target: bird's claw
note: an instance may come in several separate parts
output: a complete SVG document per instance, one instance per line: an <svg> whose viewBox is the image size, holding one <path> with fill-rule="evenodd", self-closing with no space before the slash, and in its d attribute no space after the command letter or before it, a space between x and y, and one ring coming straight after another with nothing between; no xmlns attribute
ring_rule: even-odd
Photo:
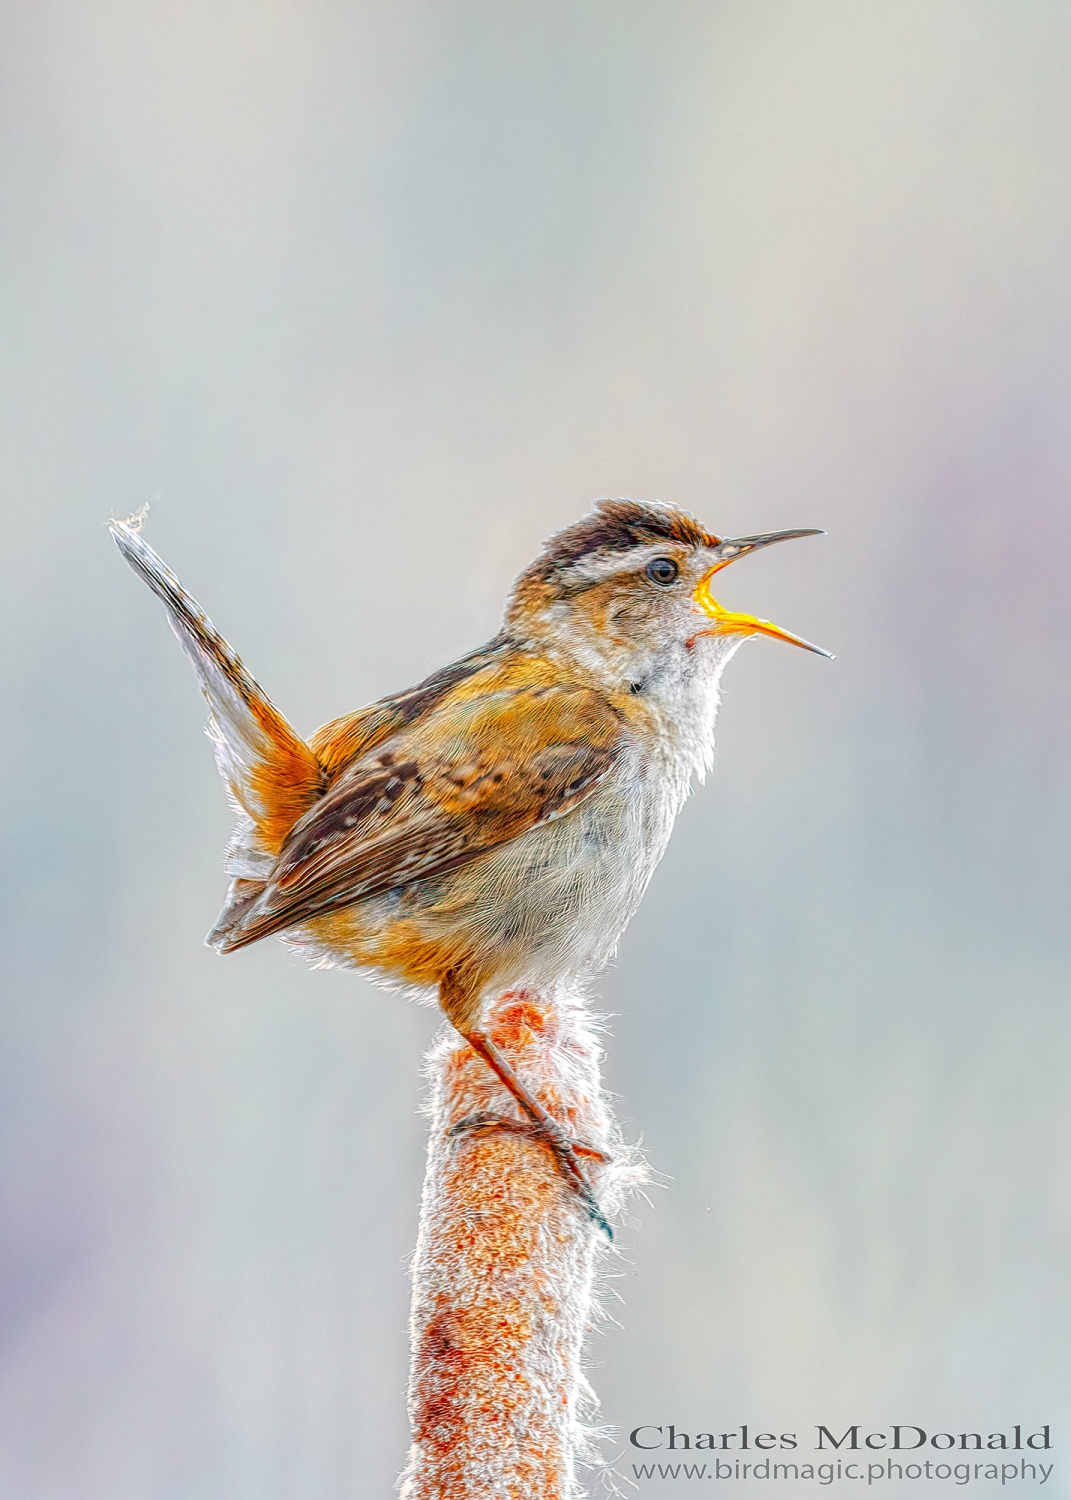
<svg viewBox="0 0 1071 1500"><path fill-rule="evenodd" d="M569 1153L590 1158L601 1164L608 1164L612 1158L606 1153L582 1141L572 1137L556 1121L533 1123L532 1132L535 1137L544 1140L557 1153Z"/></svg>
<svg viewBox="0 0 1071 1500"><path fill-rule="evenodd" d="M488 1112L476 1112L461 1119L447 1129L446 1136L452 1137L465 1133L495 1128L512 1133L525 1135L548 1146L557 1160L561 1172L580 1198L592 1222L605 1233L609 1241L613 1242L613 1232L580 1168L577 1156L582 1155L605 1164L613 1159L604 1152L571 1137L554 1121L527 1121Z"/></svg>

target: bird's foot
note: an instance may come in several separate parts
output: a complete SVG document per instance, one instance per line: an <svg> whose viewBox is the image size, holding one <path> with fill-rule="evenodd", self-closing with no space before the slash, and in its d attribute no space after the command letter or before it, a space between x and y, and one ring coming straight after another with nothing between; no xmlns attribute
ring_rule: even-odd
<svg viewBox="0 0 1071 1500"><path fill-rule="evenodd" d="M478 1031L463 1033L469 1043L515 1099L528 1120L507 1120L488 1114L467 1117L468 1121L480 1120L525 1134L547 1145L554 1155L562 1175L582 1200L592 1221L613 1241L613 1233L584 1175L577 1157L581 1155L604 1163L611 1159L599 1149L574 1139L520 1080L507 1059L488 1036ZM464 1128L467 1122L462 1120L453 1130ZM466 1128L474 1128L470 1122Z"/></svg>
<svg viewBox="0 0 1071 1500"><path fill-rule="evenodd" d="M613 1231L601 1210L592 1190L581 1169L577 1156L583 1156L607 1164L612 1158L603 1151L571 1137L560 1124L543 1111L543 1118L526 1120L485 1112L472 1113L447 1129L447 1136L490 1129L497 1129L526 1136L548 1146L555 1158L559 1171L581 1200L592 1222L605 1233L609 1241L613 1242Z"/></svg>

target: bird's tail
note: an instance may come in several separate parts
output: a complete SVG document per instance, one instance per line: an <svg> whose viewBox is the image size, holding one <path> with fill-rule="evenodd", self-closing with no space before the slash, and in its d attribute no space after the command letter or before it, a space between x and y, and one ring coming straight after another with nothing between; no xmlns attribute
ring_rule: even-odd
<svg viewBox="0 0 1071 1500"><path fill-rule="evenodd" d="M140 535L141 515L126 522L112 520L111 532L124 557L164 604L171 625L197 674L210 711L207 731L213 744L218 767L239 819L226 853L225 869L233 878L228 903L208 941L216 945L224 937L243 907L260 892L290 828L324 790L325 775L314 753L287 723L181 583Z"/></svg>

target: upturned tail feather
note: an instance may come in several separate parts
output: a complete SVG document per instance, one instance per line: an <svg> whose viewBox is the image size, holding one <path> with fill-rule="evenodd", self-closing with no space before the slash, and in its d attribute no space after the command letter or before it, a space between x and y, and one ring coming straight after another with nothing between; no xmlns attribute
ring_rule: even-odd
<svg viewBox="0 0 1071 1500"><path fill-rule="evenodd" d="M262 891L288 831L323 793L328 778L315 754L278 711L194 599L139 533L140 517L127 522L112 520L110 530L123 556L164 605L173 630L195 670L210 710L207 731L214 747L216 763L239 818L225 854L224 870L232 877L227 901L217 923L205 941L218 949Z"/></svg>

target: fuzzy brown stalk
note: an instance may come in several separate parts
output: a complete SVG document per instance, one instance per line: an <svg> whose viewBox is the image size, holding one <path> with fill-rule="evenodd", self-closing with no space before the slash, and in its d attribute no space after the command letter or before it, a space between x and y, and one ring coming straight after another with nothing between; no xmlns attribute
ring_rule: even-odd
<svg viewBox="0 0 1071 1500"><path fill-rule="evenodd" d="M452 1029L429 1054L431 1135L413 1277L409 1410L414 1440L401 1484L402 1500L568 1500L577 1493L575 1461L596 1458L580 1415L596 1403L580 1367L583 1340L591 1325L595 1266L607 1243L573 1189L566 1183L550 1150L523 1129L514 1101L472 1049ZM532 1092L571 1135L612 1157L608 1167L581 1158L604 1213L618 1209L626 1185L641 1175L635 1154L625 1147L599 1087L599 1049L590 1018L575 996L512 993L493 1005L485 1030ZM494 1115L508 1123L474 1128L450 1129L471 1116Z"/></svg>

